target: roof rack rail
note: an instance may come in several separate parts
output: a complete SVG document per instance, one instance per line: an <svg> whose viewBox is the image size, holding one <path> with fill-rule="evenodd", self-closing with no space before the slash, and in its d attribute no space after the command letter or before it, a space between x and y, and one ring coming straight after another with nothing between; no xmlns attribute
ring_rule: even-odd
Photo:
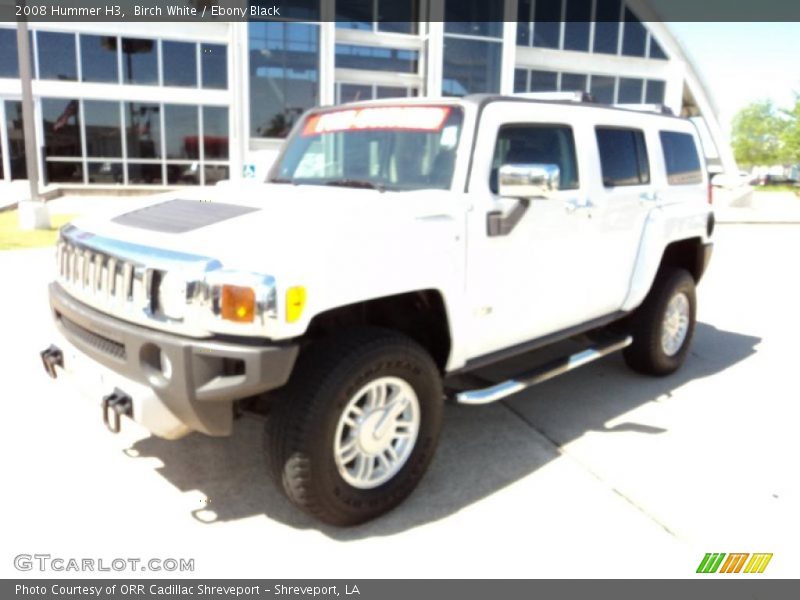
<svg viewBox="0 0 800 600"><path fill-rule="evenodd" d="M581 102L594 102L593 97L586 92L578 91L564 91L562 92L554 91L548 92L525 92L511 94L515 97L536 100L562 101Z"/></svg>
<svg viewBox="0 0 800 600"><path fill-rule="evenodd" d="M651 112L664 115L674 116L674 113L670 107L662 104L655 104L653 103L649 104L620 103L612 105L615 107L628 110L632 110L642 112Z"/></svg>

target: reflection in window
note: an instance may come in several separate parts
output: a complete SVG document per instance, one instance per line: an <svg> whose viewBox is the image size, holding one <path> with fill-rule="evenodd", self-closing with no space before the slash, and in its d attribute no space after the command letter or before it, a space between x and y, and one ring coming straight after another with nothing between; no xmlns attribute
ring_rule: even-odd
<svg viewBox="0 0 800 600"><path fill-rule="evenodd" d="M591 78L591 82L590 93L596 102L606 104L614 104L614 98L615 78L613 77L593 75Z"/></svg>
<svg viewBox="0 0 800 600"><path fill-rule="evenodd" d="M23 124L22 105L20 101L10 100L5 100L5 107L6 123L8 139L10 170L11 179L27 179Z"/></svg>
<svg viewBox="0 0 800 600"><path fill-rule="evenodd" d="M354 29L370 31L375 27L380 31L408 34L417 34L417 23L420 19L419 6L419 0L337 0L335 4L336 14L336 27L343 29Z"/></svg>
<svg viewBox="0 0 800 600"><path fill-rule="evenodd" d="M45 173L46 183L83 183L83 171L81 162L51 161L45 161Z"/></svg>
<svg viewBox="0 0 800 600"><path fill-rule="evenodd" d="M122 157L122 141L120 123L120 106L118 102L85 100L84 105L85 137L86 143L86 155L92 157Z"/></svg>
<svg viewBox="0 0 800 600"><path fill-rule="evenodd" d="M213 107L207 106L202 108L203 114L204 144L204 156L206 160L212 160L227 159L229 156L229 142L228 107Z"/></svg>
<svg viewBox="0 0 800 600"><path fill-rule="evenodd" d="M81 148L79 114L79 100L69 99L43 98L41 102L42 114L42 128L44 133L45 149L45 156L49 157L58 156L82 156Z"/></svg>
<svg viewBox="0 0 800 600"><path fill-rule="evenodd" d="M668 184L673 185L697 184L703 181L701 165L693 136L685 133L665 131L660 131L660 138L665 159Z"/></svg>
<svg viewBox="0 0 800 600"><path fill-rule="evenodd" d="M200 166L198 162L183 164L166 164L167 176L167 183L170 185L198 185L200 182Z"/></svg>
<svg viewBox="0 0 800 600"><path fill-rule="evenodd" d="M197 87L197 67L196 44L184 42L162 41L163 84L169 86Z"/></svg>
<svg viewBox="0 0 800 600"><path fill-rule="evenodd" d="M37 31L37 45L39 65L39 79L53 79L69 81L77 80L76 50L75 43L75 34Z"/></svg>
<svg viewBox="0 0 800 600"><path fill-rule="evenodd" d="M161 150L160 133L161 129L160 122L160 108L159 104L126 102L123 108L124 117L126 125L127 147L128 157L137 158L158 158L162 156Z"/></svg>
<svg viewBox="0 0 800 600"><path fill-rule="evenodd" d="M619 83L618 97L617 102L620 103L642 103L643 85L643 80L631 78L620 78Z"/></svg>
<svg viewBox="0 0 800 600"><path fill-rule="evenodd" d="M356 45L336 44L336 68L348 68L413 73L417 73L419 56L417 51L411 50L361 46Z"/></svg>
<svg viewBox="0 0 800 600"><path fill-rule="evenodd" d="M620 0L596 0L595 29L593 49L595 53L613 54L617 54L618 50L618 45L621 10Z"/></svg>
<svg viewBox="0 0 800 600"><path fill-rule="evenodd" d="M199 131L198 110L196 106L164 104L164 112L166 155L167 159L192 159L199 158Z"/></svg>
<svg viewBox="0 0 800 600"><path fill-rule="evenodd" d="M604 186L608 187L647 184L650 180L648 159L643 132L639 130L616 128L603 128L597 127L596 135L601 162L601 168Z"/></svg>
<svg viewBox="0 0 800 600"><path fill-rule="evenodd" d="M285 137L295 121L303 111L316 105L319 97L318 92L319 57L318 26L301 23L249 22L250 134L255 137Z"/></svg>
<svg viewBox="0 0 800 600"><path fill-rule="evenodd" d="M666 82L662 80L648 80L646 84L646 93L645 102L649 104L663 104L665 99L665 92Z"/></svg>
<svg viewBox="0 0 800 600"><path fill-rule="evenodd" d="M447 96L461 96L469 93L498 92L500 84L501 60L501 44L495 42L445 37L444 48L442 93Z"/></svg>
<svg viewBox="0 0 800 600"><path fill-rule="evenodd" d="M647 32L644 26L627 7L625 11L624 33L623 37L622 54L628 56L645 57L645 51Z"/></svg>
<svg viewBox="0 0 800 600"><path fill-rule="evenodd" d="M124 83L135 84L158 84L158 69L157 44L155 40L150 39L122 38L122 58L124 78Z"/></svg>
<svg viewBox="0 0 800 600"><path fill-rule="evenodd" d="M369 100L373 98L371 85L347 84L340 84L339 89L339 97L338 102L342 103Z"/></svg>
<svg viewBox="0 0 800 600"><path fill-rule="evenodd" d="M658 43L655 39L651 33L650 40L649 58L655 59L666 60L667 56L662 47Z"/></svg>
<svg viewBox="0 0 800 600"><path fill-rule="evenodd" d="M549 0L545 2L536 2L534 10L533 46L544 48L559 48L560 43L561 17L562 11L561 4L562 0Z"/></svg>
<svg viewBox="0 0 800 600"><path fill-rule="evenodd" d="M445 9L444 13L445 33L452 33L464 35L501 38L502 34L504 2L488 2L484 0L445 0Z"/></svg>
<svg viewBox="0 0 800 600"><path fill-rule="evenodd" d="M17 35L15 29L7 28L0 28L0 48L3 48L3 52L0 52L0 77L15 78L19 76L18 65L17 42Z"/></svg>
<svg viewBox="0 0 800 600"><path fill-rule="evenodd" d="M202 85L204 88L217 89L227 89L228 85L227 78L227 49L225 45L219 44L201 44Z"/></svg>
<svg viewBox="0 0 800 600"><path fill-rule="evenodd" d="M230 178L229 167L226 165L206 165L204 169L205 183L207 185L213 185L219 181L228 179Z"/></svg>
<svg viewBox="0 0 800 600"><path fill-rule="evenodd" d="M410 88L391 86L376 86L376 93L375 97L378 99L387 98L399 98L404 97L417 96L417 90L414 88Z"/></svg>
<svg viewBox="0 0 800 600"><path fill-rule="evenodd" d="M119 81L117 56L118 38L114 36L82 35L80 39L82 80L88 82L116 83Z"/></svg>
<svg viewBox="0 0 800 600"><path fill-rule="evenodd" d="M562 73L560 90L568 92L576 91L579 92L585 92L587 85L587 76L583 74L566 73Z"/></svg>
<svg viewBox="0 0 800 600"><path fill-rule="evenodd" d="M131 184L160 184L163 182L162 163L127 163L128 181Z"/></svg>
<svg viewBox="0 0 800 600"><path fill-rule="evenodd" d="M122 184L124 180L122 163L118 162L89 162L87 166L88 183L107 184Z"/></svg>

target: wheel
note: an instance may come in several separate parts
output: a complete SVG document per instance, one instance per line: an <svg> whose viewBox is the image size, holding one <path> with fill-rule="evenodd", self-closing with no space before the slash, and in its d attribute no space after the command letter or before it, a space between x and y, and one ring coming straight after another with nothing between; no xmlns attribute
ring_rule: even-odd
<svg viewBox="0 0 800 600"><path fill-rule="evenodd" d="M368 329L322 341L302 352L290 383L280 391L267 421L266 448L272 476L293 503L306 512L327 523L342 526L359 524L391 510L411 493L425 473L438 441L443 413L443 393L439 371L426 351L410 339L392 332L376 329Z"/></svg>
<svg viewBox="0 0 800 600"><path fill-rule="evenodd" d="M634 341L624 352L624 357L629 367L639 372L652 375L663 376L674 372L685 362L694 332L696 319L696 297L694 280L687 270L677 268L670 268L663 271L658 275L645 301L632 318L630 330Z"/></svg>

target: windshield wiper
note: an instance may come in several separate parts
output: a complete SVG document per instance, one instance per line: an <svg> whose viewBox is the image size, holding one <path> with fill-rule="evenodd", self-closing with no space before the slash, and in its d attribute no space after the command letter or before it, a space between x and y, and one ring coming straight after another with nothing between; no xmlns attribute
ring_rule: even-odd
<svg viewBox="0 0 800 600"><path fill-rule="evenodd" d="M288 178L276 177L271 179L270 178L270 183L277 183L281 184L285 183L292 184L295 182L292 178Z"/></svg>
<svg viewBox="0 0 800 600"><path fill-rule="evenodd" d="M334 186L358 188L373 189L384 192L386 188L381 184L369 180L349 179L334 179L323 182L323 185L330 186Z"/></svg>

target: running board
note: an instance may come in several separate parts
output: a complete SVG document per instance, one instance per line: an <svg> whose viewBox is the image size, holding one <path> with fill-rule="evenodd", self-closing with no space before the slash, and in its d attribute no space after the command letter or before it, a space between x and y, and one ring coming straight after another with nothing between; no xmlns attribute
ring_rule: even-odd
<svg viewBox="0 0 800 600"><path fill-rule="evenodd" d="M629 346L633 341L631 335L623 338L609 341L568 356L556 359L516 377L489 387L479 389L460 392L455 395L456 401L461 404L474 405L482 405L498 401L532 386L543 382L601 358Z"/></svg>

